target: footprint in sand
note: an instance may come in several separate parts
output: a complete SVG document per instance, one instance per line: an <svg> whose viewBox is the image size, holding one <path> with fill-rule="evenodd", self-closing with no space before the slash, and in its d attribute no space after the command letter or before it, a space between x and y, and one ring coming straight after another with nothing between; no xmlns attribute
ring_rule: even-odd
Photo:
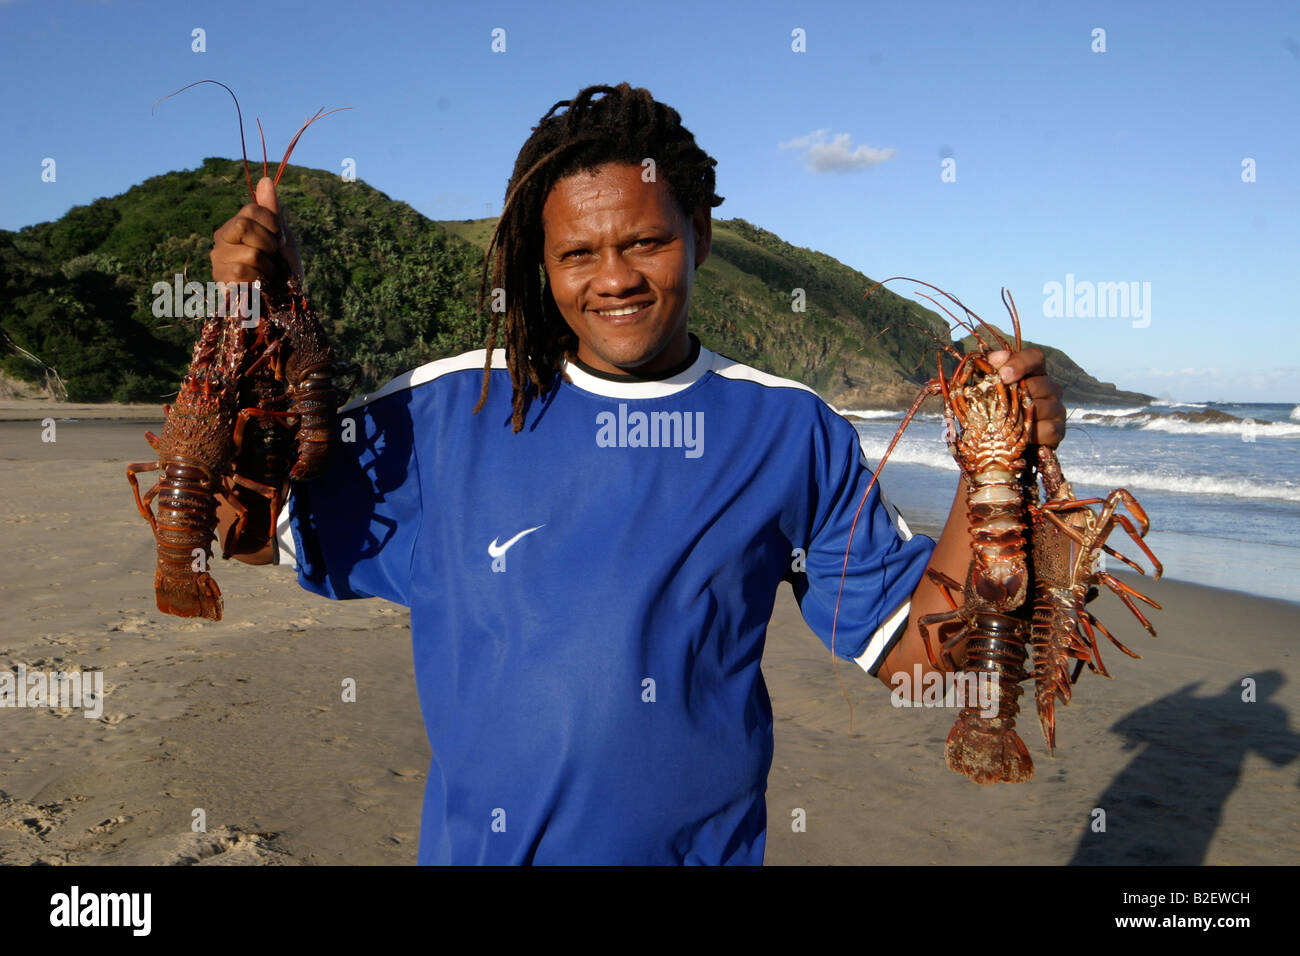
<svg viewBox="0 0 1300 956"><path fill-rule="evenodd" d="M131 821L134 818L126 814L109 818L94 826L87 828L87 832L107 834L112 832L122 825Z"/></svg>

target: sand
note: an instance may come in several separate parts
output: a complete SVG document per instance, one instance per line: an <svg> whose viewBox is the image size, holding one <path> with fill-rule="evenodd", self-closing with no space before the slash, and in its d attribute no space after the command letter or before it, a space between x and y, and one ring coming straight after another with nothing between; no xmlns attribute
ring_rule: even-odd
<svg viewBox="0 0 1300 956"><path fill-rule="evenodd" d="M4 535L0 559L0 670L102 672L106 696L97 719L78 709L0 708L0 864L414 864L428 751L414 686L407 611L379 600L332 602L300 590L290 569L221 562L213 569L226 599L222 622L177 619L157 612L152 597L153 541L123 478L125 463L152 457L141 433L161 422L112 420L160 414L158 409L62 406L13 399L0 404L0 474ZM950 709L894 708L888 690L850 664L839 668L854 704L853 728L828 655L783 587L769 631L763 666L776 718L776 750L768 788L767 864L1294 864L1300 861L1300 823L1295 812L1300 772L1300 736L1290 722L1300 670L1294 639L1300 606L1163 580L1148 589L1166 608L1153 614L1160 638L1150 638L1109 594L1092 607L1143 660L1102 647L1115 680L1084 673L1070 706L1058 710L1058 754L1049 757L1031 710L1020 725L1038 769L1029 783L981 787L945 768L942 745L955 713ZM41 441L44 417L55 417L55 442ZM356 702L342 701L344 679L356 680ZM1254 680L1256 701L1241 700L1246 678ZM1106 831L1091 830L1101 808Z"/></svg>

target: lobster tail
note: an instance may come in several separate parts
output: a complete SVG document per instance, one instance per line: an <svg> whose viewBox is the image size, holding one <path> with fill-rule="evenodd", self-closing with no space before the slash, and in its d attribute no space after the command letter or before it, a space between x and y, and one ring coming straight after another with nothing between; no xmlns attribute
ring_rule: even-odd
<svg viewBox="0 0 1300 956"><path fill-rule="evenodd" d="M160 563L155 572L155 591L157 608L162 612L182 617L200 617L216 621L222 620L223 603L220 591L214 579L206 572L178 575L173 573Z"/></svg>
<svg viewBox="0 0 1300 956"><path fill-rule="evenodd" d="M1048 587L1042 587L1035 601L1030 643L1033 651L1037 709L1046 744L1050 753L1054 753L1055 741L1055 703L1069 704L1072 694L1071 670L1074 660L1088 661L1091 655L1089 646L1078 636L1075 612L1070 601Z"/></svg>
<svg viewBox="0 0 1300 956"><path fill-rule="evenodd" d="M283 287L267 293L266 298L270 308L270 324L282 332L285 352L284 366L289 382L289 413L299 420L296 436L296 460L289 475L294 480L302 481L314 479L325 470L335 440L337 409L342 391L334 385L333 379L337 366L318 317L312 310L297 276L290 276Z"/></svg>
<svg viewBox="0 0 1300 956"><path fill-rule="evenodd" d="M1025 782L1033 776L1033 762L1023 741L1015 731L1015 714L1021 689L1018 685L1012 689L1010 706L1011 716L985 719L975 710L962 709L946 741L945 754L947 766L955 772L962 773L977 783L985 785L1001 782Z"/></svg>
<svg viewBox="0 0 1300 956"><path fill-rule="evenodd" d="M328 461L335 437L336 401L337 392L332 383L333 363L327 369L308 374L293 394L292 413L301 419L297 437L297 459L290 473L291 479L301 481L310 480L322 473Z"/></svg>
<svg viewBox="0 0 1300 956"><path fill-rule="evenodd" d="M965 652L965 672L987 678L992 691L990 702L996 702L996 713L989 717L969 706L961 710L946 743L945 753L948 767L981 784L1001 782L1023 782L1033 775L1033 762L1024 743L1014 729L1022 689L1019 683L1028 677L1023 665L1026 658L1024 621L1003 614L975 613Z"/></svg>
<svg viewBox="0 0 1300 956"><path fill-rule="evenodd" d="M165 465L157 496L156 539L158 560L155 581L158 610L180 616L221 620L222 606L219 589L205 569L211 557L210 545L217 524L216 504L211 491L211 480L203 467L172 459Z"/></svg>

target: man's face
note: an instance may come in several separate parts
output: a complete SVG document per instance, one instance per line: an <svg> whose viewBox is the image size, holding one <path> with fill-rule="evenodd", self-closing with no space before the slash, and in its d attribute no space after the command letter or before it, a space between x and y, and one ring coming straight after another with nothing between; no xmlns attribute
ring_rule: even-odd
<svg viewBox="0 0 1300 956"><path fill-rule="evenodd" d="M653 375L687 359L690 350L687 322L695 269L708 255L711 239L710 209L703 203L690 219L682 214L665 181L643 182L641 166L609 164L559 180L548 194L543 210L545 268L554 301L580 343L577 357L593 367L606 372ZM638 309L634 314L609 315L630 307Z"/></svg>

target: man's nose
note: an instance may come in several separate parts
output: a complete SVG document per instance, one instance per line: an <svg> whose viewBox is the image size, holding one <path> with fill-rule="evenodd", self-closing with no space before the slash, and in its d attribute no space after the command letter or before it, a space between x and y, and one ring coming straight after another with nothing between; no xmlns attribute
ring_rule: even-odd
<svg viewBox="0 0 1300 956"><path fill-rule="evenodd" d="M608 294L617 294L625 290L634 289L642 284L643 278L638 270L633 267L619 251L613 251L601 257L597 273L593 283L598 291Z"/></svg>

